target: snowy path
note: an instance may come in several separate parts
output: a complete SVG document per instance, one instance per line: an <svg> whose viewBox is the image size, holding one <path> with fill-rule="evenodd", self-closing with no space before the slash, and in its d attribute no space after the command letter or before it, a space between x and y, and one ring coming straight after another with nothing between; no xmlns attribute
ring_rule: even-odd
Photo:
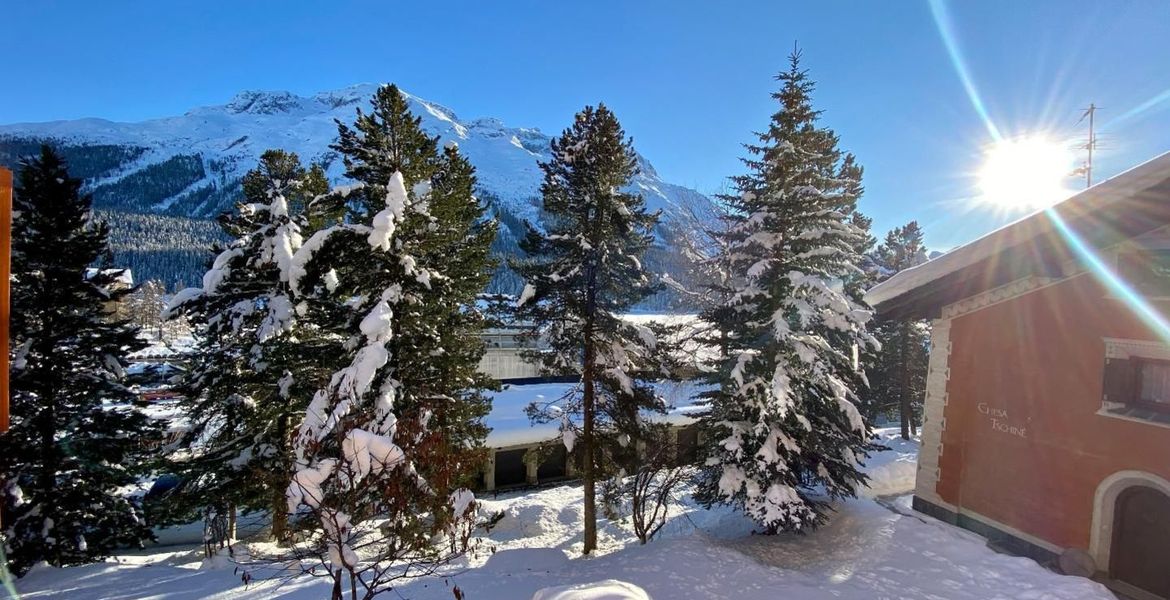
<svg viewBox="0 0 1170 600"><path fill-rule="evenodd" d="M572 485L483 501L485 513L503 511L506 515L483 541L478 553L453 566L447 577L412 581L397 590L402 597L418 600L451 600L451 585L458 585L470 600L528 600L536 591L546 587L616 579L640 586L655 600L694 599L851 599L900 598L930 600L1006 599L1037 600L1114 600L1103 587L1087 580L1053 574L1030 560L996 554L977 536L917 514L900 514L866 498L843 503L827 525L810 535L751 536L751 524L727 509L704 510L683 498L681 509L663 530L663 538L644 546L635 545L627 525L603 522L600 529L601 555L590 559L570 558L580 554L581 487ZM25 599L66 598L81 600L192 600L196 598L314 600L328 596L324 581L301 579L283 584L259 583L245 590L230 567L200 570L196 552L167 552L160 548L149 554L121 557L122 564L109 563L64 569L41 568L17 583ZM891 450L873 458L870 465L877 489L905 491L912 482L913 444L890 440ZM909 496L894 502L905 511Z"/></svg>

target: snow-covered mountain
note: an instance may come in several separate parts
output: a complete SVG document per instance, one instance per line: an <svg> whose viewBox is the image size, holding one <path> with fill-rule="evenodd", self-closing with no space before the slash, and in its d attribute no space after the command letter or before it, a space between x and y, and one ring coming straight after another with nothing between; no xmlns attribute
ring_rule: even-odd
<svg viewBox="0 0 1170 600"><path fill-rule="evenodd" d="M351 123L357 107L366 108L377 84L362 84L305 97L285 92L243 91L225 105L196 108L180 116L130 123L93 119L0 125L0 164L14 165L20 157L35 152L40 141L49 140L61 147L75 174L84 177L99 209L112 212L116 230L122 220L135 225L115 232L116 242L126 244L124 251L133 250L152 240L140 240L136 236L149 234L161 218L138 215L157 215L179 218L179 223L207 219L233 206L239 196L241 178L262 152L273 147L295 152L304 160L323 162L332 180L342 181L342 163L329 147L338 133L335 119ZM480 197L504 225L497 252L512 253L524 219L539 222L538 198L541 175L537 162L547 159L550 136L537 129L507 126L497 118L459 119L451 109L407 93L411 107L429 133L456 142L477 169ZM690 211L707 212L711 200L691 189L663 181L645 158L635 185L652 209L662 209L668 221ZM140 233L117 235L130 230Z"/></svg>

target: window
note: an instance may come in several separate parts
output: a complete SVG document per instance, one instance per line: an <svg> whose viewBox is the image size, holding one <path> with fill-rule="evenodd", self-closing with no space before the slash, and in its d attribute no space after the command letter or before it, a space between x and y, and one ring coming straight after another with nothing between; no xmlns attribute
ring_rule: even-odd
<svg viewBox="0 0 1170 600"><path fill-rule="evenodd" d="M1170 410L1170 361L1137 360L1137 373L1136 392L1133 399L1134 403L1158 410Z"/></svg>
<svg viewBox="0 0 1170 600"><path fill-rule="evenodd" d="M1162 343L1140 340L1126 340L1105 338L1106 358L1103 373L1103 390L1102 407L1098 414L1148 422L1170 426L1170 347Z"/></svg>

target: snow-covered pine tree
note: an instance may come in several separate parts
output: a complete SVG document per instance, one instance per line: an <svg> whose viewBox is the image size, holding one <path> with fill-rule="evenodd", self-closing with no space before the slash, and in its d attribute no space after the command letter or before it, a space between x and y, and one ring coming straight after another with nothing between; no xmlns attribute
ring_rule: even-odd
<svg viewBox="0 0 1170 600"><path fill-rule="evenodd" d="M490 401L484 392L499 385L478 369L486 347L481 334L489 322L476 302L487 286L498 263L490 254L499 223L485 217L485 209L475 195L475 170L453 141L439 148L438 138L427 135L421 128L421 118L410 114L407 98L394 84L381 87L372 100L372 113L358 115L352 128L339 123L339 138L333 148L342 155L349 178L375 190L399 171L418 201L418 210L406 213L410 218L395 234L396 242L415 262L417 293L396 309L396 350L389 359L397 379L410 389L413 397L428 400L417 409L431 411L436 429L443 431L434 448L452 470L441 473L448 486L469 484L468 474L475 473L487 458L481 447L488 431L482 420L490 410ZM358 190L350 204L352 221L368 220L385 208L383 199ZM411 266L403 265L405 275L411 275ZM364 278L355 274L355 282Z"/></svg>
<svg viewBox="0 0 1170 600"><path fill-rule="evenodd" d="M768 532L810 529L825 520L829 499L850 496L867 480L859 465L871 448L869 428L854 405L855 389L865 381L856 361L857 347L873 344L864 326L871 315L848 297L843 282L856 272L861 232L849 222L858 187L833 131L817 125L818 113L810 106L813 83L799 65L799 52L790 56L790 68L778 76L782 88L772 95L781 105L757 144L748 145L747 174L732 178L739 194L723 198L733 210L731 225L724 235L735 288L727 310L708 310L704 317L727 334L727 357L712 361L712 383L719 387L703 425L710 434L704 470L700 471L698 497L704 504L727 503L743 510Z"/></svg>
<svg viewBox="0 0 1170 600"><path fill-rule="evenodd" d="M882 349L873 356L873 367L869 371L870 388L864 395L868 405L884 412L897 405L900 417L902 438L907 439L916 434L924 398L929 349L929 332L923 321L886 319L877 322L873 332ZM900 271L926 262L926 251L923 241L923 232L915 220L889 231L884 242L873 253L874 259L884 276L875 283Z"/></svg>
<svg viewBox="0 0 1170 600"><path fill-rule="evenodd" d="M112 317L114 305L132 291L117 283L121 271L100 267L99 259L107 252L108 225L92 217L90 196L80 194L81 181L70 177L61 158L46 145L38 158L23 162L14 201L11 316L11 429L0 438L0 493L6 548L13 571L19 575L40 560L60 567L95 560L124 545L136 545L153 538L137 506L123 493L149 465L151 443L159 441L162 426L143 414L137 395L121 383L126 354L146 346L131 326Z"/></svg>
<svg viewBox="0 0 1170 600"><path fill-rule="evenodd" d="M440 151L437 138L426 135L396 86L384 86L374 95L371 113L359 112L353 129L342 124L337 145L354 185L339 189L316 205L313 210L346 210L345 221L316 233L296 252L293 285L300 300L331 315L317 324L346 341L345 365L314 395L297 436L296 475L288 490L289 510L307 506L320 526L307 532L300 549L319 553L327 576L334 578L334 596L340 598L342 574L348 572L351 596L369 598L389 588L395 579L423 574L468 547L475 499L468 489L482 465L488 401L482 391L492 383L476 370L484 349L479 333L486 322L474 304L495 268L488 255L496 224L486 221L474 194L474 170L453 143Z"/></svg>
<svg viewBox="0 0 1170 600"><path fill-rule="evenodd" d="M168 494L160 515L184 522L209 506L221 514L242 510L268 510L273 516L272 538L285 541L287 524L285 493L291 479L293 435L313 390L329 376L341 352L340 345L319 335L305 323L307 306L296 307L289 284L294 252L301 246L307 225L303 212L306 204L329 187L320 167L304 168L296 154L271 149L262 155L258 167L244 176L244 200L236 210L220 217L221 226L231 241L218 252L200 287L183 290L175 295L166 311L171 318L187 317L199 342L183 382L184 412L191 423L182 440L183 451L168 465L181 483Z"/></svg>
<svg viewBox="0 0 1170 600"><path fill-rule="evenodd" d="M551 405L530 407L533 418L560 418L566 447L581 451L584 488L584 554L596 549L595 482L616 470L615 463L634 463L633 451L645 427L641 420L643 411L663 410L662 402L644 379L660 375L654 370L659 359L671 353L652 329L622 320L622 314L660 287L639 260L654 240L652 232L659 214L647 212L642 196L625 191L637 171L637 155L613 113L602 104L595 108L588 106L576 115L573 125L551 142L551 161L540 164L545 176L541 187L546 224L544 232L532 227L520 246L527 256L512 266L527 281L516 307L516 319L536 325L535 335L548 343L548 350L533 351L530 357L541 362L546 373L580 375L581 386Z"/></svg>

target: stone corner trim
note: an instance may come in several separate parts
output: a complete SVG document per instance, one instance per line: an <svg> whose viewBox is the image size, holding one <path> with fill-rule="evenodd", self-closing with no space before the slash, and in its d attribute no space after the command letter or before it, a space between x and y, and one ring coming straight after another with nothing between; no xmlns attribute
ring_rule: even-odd
<svg viewBox="0 0 1170 600"><path fill-rule="evenodd" d="M949 378L949 369L948 364L951 347L950 335L951 319L944 318L931 321L931 350L929 358L924 408L916 482L916 495L936 504L947 505L938 495L936 489L939 478L938 462L943 450L942 445L942 434L945 429L944 413L947 400L947 385Z"/></svg>

